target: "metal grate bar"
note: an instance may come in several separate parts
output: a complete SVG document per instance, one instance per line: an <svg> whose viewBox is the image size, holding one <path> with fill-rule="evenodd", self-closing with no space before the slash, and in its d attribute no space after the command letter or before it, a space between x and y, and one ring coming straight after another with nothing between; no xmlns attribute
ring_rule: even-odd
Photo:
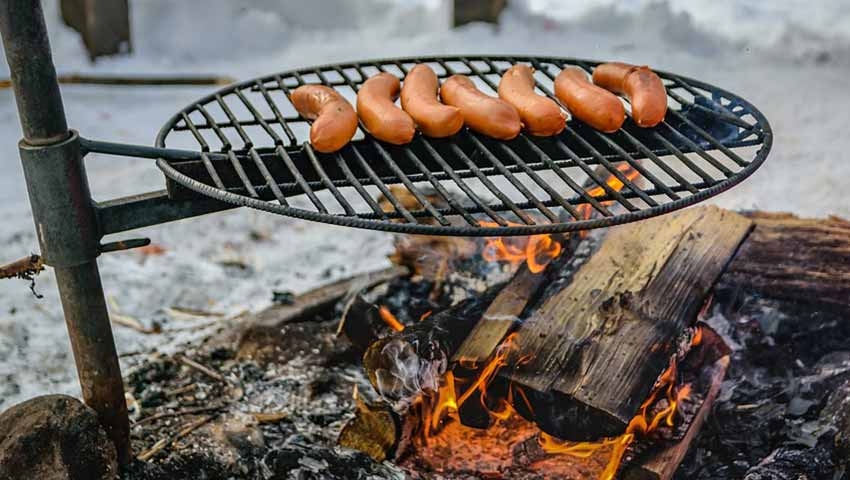
<svg viewBox="0 0 850 480"><path fill-rule="evenodd" d="M698 189L668 165L663 160L634 137L625 129L621 129L620 132L629 142L637 148L658 167L682 186L692 193L698 192Z"/></svg>
<svg viewBox="0 0 850 480"><path fill-rule="evenodd" d="M549 155L542 150L532 141L524 135L523 138L530 149L535 152L550 169L565 183L576 193L580 196L596 210L604 216L612 216L612 213L600 203L594 197L589 195L586 190L579 185L563 171Z"/></svg>
<svg viewBox="0 0 850 480"><path fill-rule="evenodd" d="M248 119L244 120L240 120L238 123L243 126L255 126L259 125L259 122L253 119ZM302 117L296 116L283 116L282 119L286 122L292 122L303 121ZM223 121L219 122L216 122L219 127L224 128L233 128L235 127L233 123L229 121ZM196 127L200 129L208 129L212 128L212 125L205 123L196 123ZM274 118L262 118L266 123L271 124L279 123L280 119ZM185 131L189 128L182 126L175 126L174 131Z"/></svg>
<svg viewBox="0 0 850 480"><path fill-rule="evenodd" d="M355 146L352 145L351 147L356 159L373 183L396 210L407 222L415 224L418 223L416 219L409 210L404 207L401 203L392 193L386 185L374 171Z"/></svg>
<svg viewBox="0 0 850 480"><path fill-rule="evenodd" d="M472 227L479 227L478 221L473 217L459 204L453 199L451 195L434 176L430 171L411 150L405 148L405 154L425 176L439 194L441 196L446 200L449 205L467 221Z"/></svg>
<svg viewBox="0 0 850 480"><path fill-rule="evenodd" d="M279 145L275 151L293 175L296 182L307 196L311 203L316 207L319 212L327 214L328 212L324 204L320 201L311 187L295 165L290 156L283 147Z"/></svg>
<svg viewBox="0 0 850 480"><path fill-rule="evenodd" d="M662 191L673 200L678 200L680 197L671 190L667 185L646 169L617 143L608 136L594 130L594 134L605 142L629 163L629 165L650 181L654 186Z"/></svg>
<svg viewBox="0 0 850 480"><path fill-rule="evenodd" d="M208 144L202 135L198 130L190 118L185 112L181 112L181 118L184 122L187 128L192 134L196 140L198 142L202 152L209 152L210 149Z"/></svg>
<svg viewBox="0 0 850 480"><path fill-rule="evenodd" d="M234 124L233 126L242 140L246 148L253 146L253 142L237 119L230 108L220 95L216 94L215 98L217 102L231 122Z"/></svg>
<svg viewBox="0 0 850 480"><path fill-rule="evenodd" d="M694 103L677 94L673 88L679 88L674 85L667 87L667 94L682 106L701 111L716 118L717 119L737 126L747 131L752 132L754 126L746 122L729 111L722 105L698 93L694 93L695 96L705 98L723 110L722 113L699 104Z"/></svg>
<svg viewBox="0 0 850 480"><path fill-rule="evenodd" d="M742 159L735 153L730 150L724 145L703 129L697 125L691 120L686 117L675 110L669 110L676 118L685 123L707 141L715 148L719 150L741 167L745 167L749 164Z"/></svg>
<svg viewBox="0 0 850 480"><path fill-rule="evenodd" d="M653 133L653 137L660 142L678 158L682 163L699 176L706 182L710 184L714 184L718 181L716 180L688 158L686 154L673 144L665 137L656 131L654 129Z"/></svg>
<svg viewBox="0 0 850 480"><path fill-rule="evenodd" d="M580 219L581 215L554 189L537 174L534 170L530 169L520 156L515 153L506 143L499 143L501 149L517 164L524 170L527 175L545 191L549 194L550 198L563 208L572 216L576 219ZM521 138L526 135L520 134Z"/></svg>
<svg viewBox="0 0 850 480"><path fill-rule="evenodd" d="M664 126L677 137L680 139L693 151L708 162L727 177L734 175L731 170L709 154L692 140L678 130L673 127L665 120L660 124Z"/></svg>
<svg viewBox="0 0 850 480"><path fill-rule="evenodd" d="M652 207L657 206L657 202L650 197L641 189L635 185L628 179L614 166L592 145L569 127L564 130L574 138L598 160L600 164L604 166L609 172L613 176L632 191L642 200Z"/></svg>
<svg viewBox="0 0 850 480"><path fill-rule="evenodd" d="M374 213L378 214L380 218L388 218L374 199L365 189L360 181L355 176L345 160L340 153L336 152L334 157L338 166L343 173L348 182L366 202L373 211Z"/></svg>
<svg viewBox="0 0 850 480"><path fill-rule="evenodd" d="M222 143L222 151L229 151L232 149L232 145L227 136L221 129L215 121L212 116L204 106L200 104L196 104L195 107L202 115L213 130L216 135Z"/></svg>
<svg viewBox="0 0 850 480"><path fill-rule="evenodd" d="M236 90L236 95L249 111L254 118L272 139L275 145L282 145L283 141L280 137L261 116L254 106L244 95L240 90Z"/></svg>
<svg viewBox="0 0 850 480"><path fill-rule="evenodd" d="M527 225L535 225L536 223L524 210L518 206L498 188L493 184L490 180L454 141L451 145L452 152L459 157L482 183L508 208Z"/></svg>
<svg viewBox="0 0 850 480"><path fill-rule="evenodd" d="M262 159L255 149L251 148L249 151L252 158L258 169L276 198L282 206L289 206L284 195L281 191L276 181L273 177Z"/></svg>
<svg viewBox="0 0 850 480"><path fill-rule="evenodd" d="M201 159L205 167L213 182L217 188L224 189L225 187L219 175L211 161L207 152L209 152L209 146L206 141L197 129L188 115L184 112L181 112L181 117L201 147Z"/></svg>
<svg viewBox="0 0 850 480"><path fill-rule="evenodd" d="M507 226L508 224L505 220L487 205L458 175L455 171L442 157L429 142L423 140L421 143L431 156L449 176L460 189L478 206L500 226Z"/></svg>
<svg viewBox="0 0 850 480"><path fill-rule="evenodd" d="M497 169L508 182L521 193L545 216L552 222L557 222L557 216L529 191L524 184L517 179L493 153L479 140L475 134L467 131L467 136L471 139L477 150L481 152Z"/></svg>
<svg viewBox="0 0 850 480"><path fill-rule="evenodd" d="M580 168L601 188L611 197L629 211L636 211L640 209L638 208L625 198L623 194L618 191L613 189L608 185L607 181L600 178L593 169L574 152L559 138L555 142L557 147L579 165Z"/></svg>
<svg viewBox="0 0 850 480"><path fill-rule="evenodd" d="M313 167L319 175L322 182L349 216L357 214L353 208L332 182L321 165L312 147L309 142L305 142L304 146L305 152L310 160Z"/></svg>
<svg viewBox="0 0 850 480"><path fill-rule="evenodd" d="M296 137L289 127L286 120L280 111L275 101L271 97L265 85L265 83L258 80L256 84L264 99L269 107L272 111L278 124L281 126L285 134L289 140L289 145L293 146L297 144L297 140ZM278 75L276 79L281 79Z"/></svg>
<svg viewBox="0 0 850 480"><path fill-rule="evenodd" d="M425 195L417 189L400 167L396 164L392 157L381 144L370 135L366 134L379 155L416 199L428 212L432 213L435 219L442 225L446 226L451 224L427 199ZM357 85L344 71L340 70L339 73L349 86L356 92L360 89ZM442 196L445 201L451 205L453 203L448 194L444 195L444 191L437 190L438 194ZM417 165L427 176L431 174L421 163L417 157L416 159ZM367 78L359 64L356 69L363 80ZM367 130L360 120L358 120L361 130L367 133ZM324 79L324 75L318 72L316 72L320 79Z"/></svg>
<svg viewBox="0 0 850 480"><path fill-rule="evenodd" d="M241 163L232 150L229 150L227 153L230 161L240 180L245 188L249 193L253 197L259 197L251 182L247 176Z"/></svg>
<svg viewBox="0 0 850 480"><path fill-rule="evenodd" d="M720 102L716 101L702 93L678 76L668 74L668 78L679 88L683 88L696 98L701 97L711 102L716 105L731 118L728 119L731 123L740 122L739 125L743 128L750 130L756 128L758 124L750 124L746 122L731 110ZM672 97L681 104L685 104L699 108L699 107L706 108L696 104L695 104L684 99L684 103L678 99L678 95ZM710 111L714 112L709 109L705 109Z"/></svg>

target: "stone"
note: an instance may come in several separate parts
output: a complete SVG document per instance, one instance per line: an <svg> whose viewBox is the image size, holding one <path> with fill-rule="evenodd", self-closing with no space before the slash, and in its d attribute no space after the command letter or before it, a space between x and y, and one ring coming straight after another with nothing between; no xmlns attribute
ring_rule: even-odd
<svg viewBox="0 0 850 480"><path fill-rule="evenodd" d="M95 412L74 398L62 395L50 395L33 398L14 406L0 414L0 479L45 480L109 480L117 478L118 470L116 450L99 423Z"/></svg>

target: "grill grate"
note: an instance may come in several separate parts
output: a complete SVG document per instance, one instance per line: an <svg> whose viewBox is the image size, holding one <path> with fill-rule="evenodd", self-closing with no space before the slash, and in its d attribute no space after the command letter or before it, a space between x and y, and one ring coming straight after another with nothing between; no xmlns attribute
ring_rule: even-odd
<svg viewBox="0 0 850 480"><path fill-rule="evenodd" d="M184 155L159 158L158 165L168 177L169 194L176 199L201 194L234 204L315 221L377 230L438 235L522 235L598 228L648 218L702 201L739 183L761 165L769 151L773 134L765 117L744 99L704 83L658 71L668 90L669 111L665 122L652 129L641 129L628 118L621 131L604 135L573 118L559 136L543 138L523 134L509 142L497 141L465 129L450 139L432 139L419 135L407 146L386 145L358 129L355 140L338 152L326 155L313 150L308 141L310 124L296 113L287 96L298 85L318 83L334 87L354 104L357 90L365 79L381 71L401 77L418 62L428 63L442 79L456 73L469 75L483 91L495 95L500 75L516 61L533 65L539 92L553 98L552 87L555 76L565 66L577 65L590 73L597 62L558 58L486 57L479 56L382 60L325 66L281 73L236 84L196 101L173 117L160 131L157 146L199 151L196 159ZM402 198L390 186L401 184L417 202Z"/></svg>

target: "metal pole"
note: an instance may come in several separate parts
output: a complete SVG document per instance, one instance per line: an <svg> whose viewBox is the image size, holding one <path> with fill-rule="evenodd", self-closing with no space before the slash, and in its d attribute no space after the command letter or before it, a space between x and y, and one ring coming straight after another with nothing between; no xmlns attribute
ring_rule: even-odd
<svg viewBox="0 0 850 480"><path fill-rule="evenodd" d="M84 401L98 413L101 422L116 448L120 464L129 462L129 426L121 374L97 265L100 235L80 149L80 141L75 132L68 130L40 2L31 0L0 0L0 27L24 136L19 146L34 220L42 254L46 263L54 268L76 364Z"/></svg>

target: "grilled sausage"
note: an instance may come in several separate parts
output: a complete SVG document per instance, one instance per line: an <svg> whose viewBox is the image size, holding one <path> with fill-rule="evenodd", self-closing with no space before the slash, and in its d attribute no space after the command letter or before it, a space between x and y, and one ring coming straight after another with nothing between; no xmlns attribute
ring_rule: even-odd
<svg viewBox="0 0 850 480"><path fill-rule="evenodd" d="M453 75L441 87L441 97L445 103L459 108L464 119L464 123L472 129L488 136L502 140L509 140L515 138L521 130L521 122L519 114L512 105L502 100L482 93L468 77L461 75Z"/></svg>
<svg viewBox="0 0 850 480"><path fill-rule="evenodd" d="M405 77L401 90L401 106L413 119L424 135L431 137L442 138L456 134L463 127L463 116L457 107L445 105L439 102L437 96L439 88L439 81L435 72L428 65L420 64L410 70Z"/></svg>
<svg viewBox="0 0 850 480"><path fill-rule="evenodd" d="M620 99L610 92L591 83L587 75L582 69L575 67L567 67L561 71L554 81L555 94L568 108L572 115L598 130L608 133L616 131L621 127L625 119L625 109Z"/></svg>
<svg viewBox="0 0 850 480"><path fill-rule="evenodd" d="M401 88L399 79L390 73L382 72L366 80L359 89L357 96L357 113L368 131L376 138L389 143L399 145L409 143L415 135L415 124L410 115L398 107L394 103L399 94Z"/></svg>
<svg viewBox="0 0 850 480"><path fill-rule="evenodd" d="M537 136L550 136L560 133L565 128L567 117L561 110L557 103L546 97L535 93L535 81L532 68L523 64L517 64L508 69L502 77L498 87L498 93L499 97L514 106L518 111L522 122L526 130L531 134Z"/></svg>
<svg viewBox="0 0 850 480"><path fill-rule="evenodd" d="M659 76L646 66L638 66L617 62L598 65L593 72L593 82L598 85L615 93L624 94L629 98L632 106L632 116L635 122L642 127L652 127L658 124L664 119L667 109L667 97L666 90Z"/></svg>
<svg viewBox="0 0 850 480"><path fill-rule="evenodd" d="M348 143L357 131L357 115L348 101L341 95L333 89L322 85L305 85L297 88L291 93L290 98L294 107L301 115L309 120L313 120L310 130L310 141L314 149L320 152L327 153L337 151Z"/></svg>

